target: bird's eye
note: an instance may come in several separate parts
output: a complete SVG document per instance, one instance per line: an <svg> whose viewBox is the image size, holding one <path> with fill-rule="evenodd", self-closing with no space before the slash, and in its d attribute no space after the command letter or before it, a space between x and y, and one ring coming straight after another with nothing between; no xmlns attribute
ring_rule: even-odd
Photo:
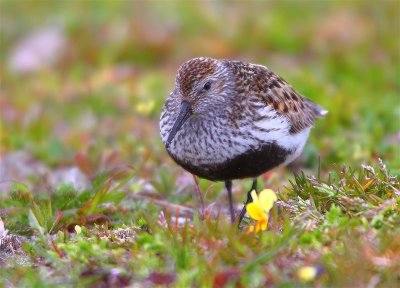
<svg viewBox="0 0 400 288"><path fill-rule="evenodd" d="M210 90L211 86L211 82L206 82L203 87L204 90Z"/></svg>

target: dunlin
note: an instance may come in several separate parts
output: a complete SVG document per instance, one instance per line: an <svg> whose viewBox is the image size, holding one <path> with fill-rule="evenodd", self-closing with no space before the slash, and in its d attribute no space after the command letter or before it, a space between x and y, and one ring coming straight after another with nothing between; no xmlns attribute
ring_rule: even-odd
<svg viewBox="0 0 400 288"><path fill-rule="evenodd" d="M328 113L318 105L297 93L285 80L264 66L237 61L223 60L202 57L188 60L178 69L174 88L165 102L160 119L160 132L162 140L170 156L187 171L200 177L214 181L224 181L228 192L231 220L236 221L232 201L232 179L253 178L253 185L247 194L246 204L251 201L250 191L257 188L257 177L272 168L290 163L299 156L303 149L314 121ZM239 219L239 225L246 211L243 206Z"/></svg>

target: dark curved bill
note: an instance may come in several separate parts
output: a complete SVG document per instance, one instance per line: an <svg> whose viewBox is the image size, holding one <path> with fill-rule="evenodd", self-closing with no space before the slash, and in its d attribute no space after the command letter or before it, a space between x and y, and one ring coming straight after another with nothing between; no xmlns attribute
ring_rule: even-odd
<svg viewBox="0 0 400 288"><path fill-rule="evenodd" d="M175 136L182 126L192 113L191 107L190 103L186 101L182 101L181 103L180 112L177 119L176 120L168 137L166 144L166 148L168 148L171 142Z"/></svg>

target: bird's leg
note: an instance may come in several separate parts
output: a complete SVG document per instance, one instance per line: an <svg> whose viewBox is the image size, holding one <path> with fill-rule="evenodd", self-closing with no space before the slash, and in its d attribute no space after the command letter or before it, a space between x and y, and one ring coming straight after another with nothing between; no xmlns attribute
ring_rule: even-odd
<svg viewBox="0 0 400 288"><path fill-rule="evenodd" d="M238 227L239 227L242 220L246 212L246 205L250 203L252 199L251 194L252 191L255 190L257 194L258 193L257 188L257 178L253 178L253 181L252 186L248 192L247 193L247 198L246 202L245 202L240 214L238 223Z"/></svg>
<svg viewBox="0 0 400 288"><path fill-rule="evenodd" d="M227 190L228 194L229 202L230 213L231 221L233 224L235 220L235 215L233 206L232 195L232 182L231 180L227 180L226 182L225 180L225 186Z"/></svg>
<svg viewBox="0 0 400 288"><path fill-rule="evenodd" d="M195 175L193 174L192 174L195 184L195 193L194 193L196 197L200 204L200 219L203 220L205 219L205 209L204 202L200 189L199 184Z"/></svg>

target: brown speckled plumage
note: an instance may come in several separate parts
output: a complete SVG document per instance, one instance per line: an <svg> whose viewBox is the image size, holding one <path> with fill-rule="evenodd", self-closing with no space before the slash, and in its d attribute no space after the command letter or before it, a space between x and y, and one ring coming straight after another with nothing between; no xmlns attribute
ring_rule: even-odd
<svg viewBox="0 0 400 288"><path fill-rule="evenodd" d="M249 96L259 97L266 105L270 105L277 111L288 118L291 124L290 132L295 133L313 125L316 118L320 117L321 109L315 104L297 93L286 81L276 74L260 65L245 64L239 61L228 61L227 64L234 72L239 94L244 97Z"/></svg>
<svg viewBox="0 0 400 288"><path fill-rule="evenodd" d="M229 193L230 181L234 179L250 177L254 178L266 171L280 165L289 163L300 155L314 121L327 113L319 106L296 92L286 81L264 66L235 61L216 59L203 57L190 60L181 66L177 73L175 87L166 101L160 119L160 134L169 154L177 163L190 172L207 179L226 182Z"/></svg>
<svg viewBox="0 0 400 288"><path fill-rule="evenodd" d="M216 64L211 61L200 61L196 62L187 62L182 65L179 69L177 73L176 79L176 83L180 90L183 95L190 95L194 85L202 80L208 75L210 75L214 73L216 69Z"/></svg>

